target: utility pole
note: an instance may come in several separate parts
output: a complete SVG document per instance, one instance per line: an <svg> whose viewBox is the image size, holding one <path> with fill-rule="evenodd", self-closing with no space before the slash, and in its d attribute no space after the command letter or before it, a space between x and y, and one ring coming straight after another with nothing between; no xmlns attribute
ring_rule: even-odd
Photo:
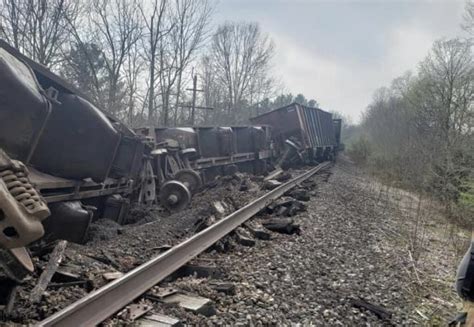
<svg viewBox="0 0 474 327"><path fill-rule="evenodd" d="M211 110L215 109L211 107L197 106L196 107L197 93L198 92L204 92L204 90L198 89L197 88L197 75L193 75L193 88L189 89L189 88L185 90L190 91L194 92L193 93L192 98L192 104L190 105L181 104L181 107L186 108L190 108L191 110L190 121L190 125L194 127L195 121L195 110L198 109L207 110Z"/></svg>
<svg viewBox="0 0 474 327"><path fill-rule="evenodd" d="M193 90L192 88L193 93L192 102L191 121L191 125L195 126L194 125L195 119L196 94L198 90L197 89L197 75L194 75L193 80ZM201 89L200 91L202 91Z"/></svg>

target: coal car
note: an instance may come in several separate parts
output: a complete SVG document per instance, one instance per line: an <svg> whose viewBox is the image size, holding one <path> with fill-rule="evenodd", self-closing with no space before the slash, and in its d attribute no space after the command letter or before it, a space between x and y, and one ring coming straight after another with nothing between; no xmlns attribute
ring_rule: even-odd
<svg viewBox="0 0 474 327"><path fill-rule="evenodd" d="M152 165L160 201L166 207L171 210L180 210L188 204L193 193L197 191L204 181L212 179L218 175L225 175L233 173L239 170L254 173L263 173L267 167L267 162L273 154L270 148L271 141L269 127L265 126L234 126L230 127L214 126L203 127L137 128L136 132L149 140L155 146L151 153L152 159Z"/></svg>
<svg viewBox="0 0 474 327"><path fill-rule="evenodd" d="M332 114L317 108L309 107L296 103L295 103L270 111L255 117L251 118L251 122L258 125L267 125L272 127L272 137L275 145L275 149L281 158L283 163L288 163L296 160L304 162L318 162L333 159L340 145L341 119L333 119Z"/></svg>

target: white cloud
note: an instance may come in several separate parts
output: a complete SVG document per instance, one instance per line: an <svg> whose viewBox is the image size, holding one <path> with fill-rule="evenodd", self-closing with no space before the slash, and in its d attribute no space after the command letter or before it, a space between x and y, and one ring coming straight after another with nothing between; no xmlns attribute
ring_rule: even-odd
<svg viewBox="0 0 474 327"><path fill-rule="evenodd" d="M277 46L277 53L276 61L277 73L281 76L286 87L293 93L302 93L309 98L315 98L323 108L330 110L335 110L351 116L353 119L357 118L361 110L367 103L366 94L371 91L373 85L367 84L367 80L373 80L373 72L363 67L338 61L310 51L283 37L279 36L274 40Z"/></svg>
<svg viewBox="0 0 474 327"><path fill-rule="evenodd" d="M374 91L383 86L388 86L393 79L400 76L409 70L415 71L419 62L427 55L434 41L441 37L432 31L425 30L419 26L414 24L397 26L386 32L386 47L383 55L375 61L354 61L350 59L350 49L348 49L348 60L342 60L328 56L298 45L289 38L282 35L273 36L277 47L276 66L277 74L281 76L285 86L293 93L302 93L309 98L315 98L325 109L338 111L350 116L355 122L360 118L360 114L370 102Z"/></svg>
<svg viewBox="0 0 474 327"><path fill-rule="evenodd" d="M335 2L325 1L301 1L296 5L291 1L280 1L268 7L265 0L245 1L246 6L240 4L245 0L222 2L219 22L228 19L257 21L261 23L262 29L272 37L276 45L275 71L289 91L295 94L302 93L308 98L314 98L326 109L339 111L350 116L355 120L359 119L361 113L371 101L373 92L380 87L390 85L391 81L409 70L415 71L418 63L425 57L436 39L455 36L461 33L460 25L464 6L464 0L409 1L403 0L389 1L351 0Z"/></svg>

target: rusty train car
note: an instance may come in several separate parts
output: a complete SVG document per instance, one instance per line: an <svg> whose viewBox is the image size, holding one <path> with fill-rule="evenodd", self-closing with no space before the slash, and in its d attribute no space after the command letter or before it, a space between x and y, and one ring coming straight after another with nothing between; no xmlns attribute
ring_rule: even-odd
<svg viewBox="0 0 474 327"><path fill-rule="evenodd" d="M297 114L291 114L290 106L253 118L253 126L149 128L131 129L112 116L102 111L81 92L44 67L22 55L0 39L0 266L10 277L19 279L34 268L26 247L40 238L48 240L60 238L79 243L83 242L90 224L94 219L107 218L122 224L131 203L160 204L172 211L180 210L189 205L193 193L197 192L204 181L213 179L216 175L229 174L237 170L261 173L286 161L294 161L296 156L321 160L330 157L338 143L337 124L328 125L330 115L317 108L317 115L326 117L316 126L314 117L305 113L309 109L293 104ZM319 143L318 136L325 137L323 143ZM289 121L292 129L286 128Z"/></svg>
<svg viewBox="0 0 474 327"><path fill-rule="evenodd" d="M258 125L264 125L271 126L273 131L272 137L275 143L277 153L279 153L282 161L290 162L297 161L308 163L334 159L337 152L341 147L341 131L342 123L341 119L333 119L332 114L318 108L308 107L297 103L293 103L286 106L275 109L255 117L251 118L251 122Z"/></svg>

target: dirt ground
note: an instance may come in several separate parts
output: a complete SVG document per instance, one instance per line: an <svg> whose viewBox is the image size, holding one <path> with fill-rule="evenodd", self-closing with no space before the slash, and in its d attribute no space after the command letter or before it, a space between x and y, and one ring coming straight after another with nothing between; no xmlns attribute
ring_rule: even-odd
<svg viewBox="0 0 474 327"><path fill-rule="evenodd" d="M215 279L187 277L160 285L206 297L214 301L216 313L212 318L191 313L177 307L146 300L155 307L153 311L180 318L187 325L287 325L294 324L326 326L435 325L443 326L457 311L459 301L453 287L456 266L467 246L468 235L445 221L434 203L420 199L409 193L380 184L342 157L330 171L314 177L308 187L311 198L306 204L306 210L293 217L300 226L302 233L289 235L271 232L271 240L257 240L255 246L249 247L238 244L229 236L230 249L224 253L214 250L207 252L200 257L216 264L220 275ZM118 271L126 272L156 255L164 245L172 245L193 234L202 222L212 223L219 216L237 209L262 192L258 186L261 180L241 176L225 178L194 198L192 209L170 216L156 209L137 208L130 217L134 224L124 227L105 221L94 226L90 242L84 246L70 245L61 269L76 272L89 282L86 287L77 286L49 289L38 305L32 306L28 301L28 295L35 282L34 277L20 288L10 322L29 323L40 320L84 295L90 290L105 285L104 272ZM215 291L210 284L217 281L235 284L235 294L227 295ZM253 218L252 224L262 223L276 215L265 214ZM224 204L224 213L218 213L212 205L216 200ZM375 310L363 309L371 304ZM109 324L118 323L112 319Z"/></svg>

